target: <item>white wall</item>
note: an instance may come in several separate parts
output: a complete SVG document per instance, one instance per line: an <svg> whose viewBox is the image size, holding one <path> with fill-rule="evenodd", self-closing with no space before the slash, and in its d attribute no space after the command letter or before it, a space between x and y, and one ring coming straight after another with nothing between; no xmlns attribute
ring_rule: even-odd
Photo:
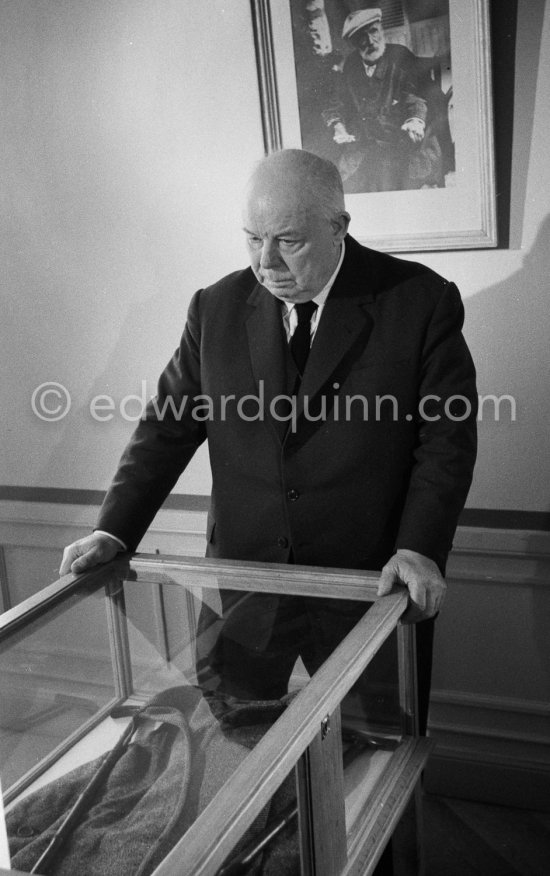
<svg viewBox="0 0 550 876"><path fill-rule="evenodd" d="M0 157L3 318L0 327L3 364L0 484L105 489L132 426L118 412L110 422L96 423L88 411L92 397L106 392L118 403L129 394L153 393L156 376L178 341L190 296L195 289L246 263L239 225L239 196L250 164L264 153L249 6L248 2L170 0L6 0L0 4L0 79L3 101ZM519 0L514 115L510 249L449 252L413 255L459 283L467 309L466 333L479 368L480 393L513 394L517 402L517 422L482 422L480 456L469 506L547 511L550 458L547 448L550 307L547 301L550 266L550 165L547 158L550 129L550 14L539 1ZM32 413L30 401L34 388L46 381L59 381L72 393L72 409L60 422L42 422ZM210 482L206 454L202 453L179 485L178 492L207 494ZM127 406L129 416L139 410L136 402Z"/></svg>
<svg viewBox="0 0 550 876"><path fill-rule="evenodd" d="M0 80L4 96L0 173L2 180L2 295L5 300L0 343L5 378L2 389L3 453L0 484L85 488L105 488L132 426L119 415L109 423L97 423L89 414L89 401L98 394L111 394L117 403L129 393L154 392L156 377L179 340L191 292L246 262L240 227L239 197L250 165L263 151L249 3L212 0L19 0L0 4ZM59 381L72 393L72 410L61 422L41 422L31 411L32 390L45 381ZM184 485L188 492L208 493L204 459ZM126 409L130 417L138 411L137 402Z"/></svg>
<svg viewBox="0 0 550 876"><path fill-rule="evenodd" d="M456 280L465 299L466 315L466 334L478 369L480 394L510 394L516 398L518 418L513 423L508 416L499 422L484 418L479 429L480 449L475 478L468 502L470 507L549 511L550 456L548 439L550 358L548 339L550 332L550 306L548 300L548 279L550 272L550 163L548 159L548 140L550 133L550 11L538 0L519 0L515 80L515 94L510 102L510 114L513 107L513 150L511 187L510 248L506 250L440 253L427 256L424 260L441 273Z"/></svg>

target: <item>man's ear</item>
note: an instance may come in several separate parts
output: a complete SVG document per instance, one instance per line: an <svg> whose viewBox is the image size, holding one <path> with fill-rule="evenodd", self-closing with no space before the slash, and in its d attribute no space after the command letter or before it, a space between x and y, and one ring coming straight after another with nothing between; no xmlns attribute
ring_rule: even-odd
<svg viewBox="0 0 550 876"><path fill-rule="evenodd" d="M341 243L347 233L351 217L346 211L343 211L330 221L333 231L335 245Z"/></svg>

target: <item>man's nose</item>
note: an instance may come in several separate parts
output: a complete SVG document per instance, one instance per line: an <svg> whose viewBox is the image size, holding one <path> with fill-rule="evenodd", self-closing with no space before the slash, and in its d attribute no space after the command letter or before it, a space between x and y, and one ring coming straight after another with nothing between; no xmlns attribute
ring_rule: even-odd
<svg viewBox="0 0 550 876"><path fill-rule="evenodd" d="M367 32L361 35L359 40L361 48L365 48L370 47L374 44L376 40L376 36Z"/></svg>
<svg viewBox="0 0 550 876"><path fill-rule="evenodd" d="M260 261L260 267L264 269L268 269L275 266L280 263L280 259L275 241L264 240L262 247Z"/></svg>

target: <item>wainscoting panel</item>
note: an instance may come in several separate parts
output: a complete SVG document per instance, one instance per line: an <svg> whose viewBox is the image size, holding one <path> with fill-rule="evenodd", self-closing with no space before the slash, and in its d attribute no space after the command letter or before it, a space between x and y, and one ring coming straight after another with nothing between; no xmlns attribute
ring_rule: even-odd
<svg viewBox="0 0 550 876"><path fill-rule="evenodd" d="M98 506L41 502L0 501L0 586L1 610L5 610L58 578L58 571L65 546L90 534L95 524ZM176 511L163 509L158 513L153 525L140 544L140 551L146 553L162 553L180 556L205 556L206 511Z"/></svg>
<svg viewBox="0 0 550 876"><path fill-rule="evenodd" d="M519 807L550 810L550 584L550 534L543 532L459 528L448 567L448 598L437 624L429 728L429 732L437 744L425 774L425 790L438 794Z"/></svg>

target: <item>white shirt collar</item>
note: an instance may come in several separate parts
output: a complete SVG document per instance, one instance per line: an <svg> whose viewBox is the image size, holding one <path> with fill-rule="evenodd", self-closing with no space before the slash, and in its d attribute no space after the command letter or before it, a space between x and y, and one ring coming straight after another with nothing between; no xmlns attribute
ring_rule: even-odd
<svg viewBox="0 0 550 876"><path fill-rule="evenodd" d="M323 288L312 300L319 308L323 307L330 291L335 281L341 267L345 253L345 241L342 241L340 255L336 268ZM289 314L294 308L296 304L285 301L284 303Z"/></svg>
<svg viewBox="0 0 550 876"><path fill-rule="evenodd" d="M363 62L363 66L366 74L369 78L373 77L374 74L376 69L376 63L370 65Z"/></svg>

